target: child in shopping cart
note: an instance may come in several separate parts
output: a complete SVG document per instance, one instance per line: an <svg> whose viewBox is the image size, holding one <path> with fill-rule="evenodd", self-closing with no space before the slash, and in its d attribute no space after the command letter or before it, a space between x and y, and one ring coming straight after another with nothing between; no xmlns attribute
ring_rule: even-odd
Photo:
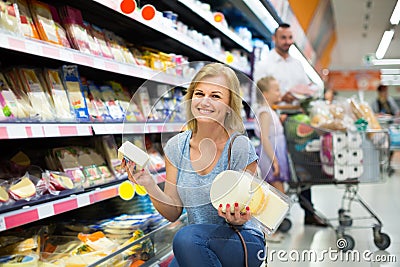
<svg viewBox="0 0 400 267"><path fill-rule="evenodd" d="M277 113L272 108L272 106L278 104L281 100L281 95L278 82L273 76L268 76L261 79L257 82L257 86L260 91L259 97L259 107L256 112L255 129L255 133L260 139L261 143L257 150L259 157L259 166L262 178L280 191L284 193L284 183L290 181L290 172L288 158L288 154L286 146L286 139L284 133L284 129Z"/></svg>

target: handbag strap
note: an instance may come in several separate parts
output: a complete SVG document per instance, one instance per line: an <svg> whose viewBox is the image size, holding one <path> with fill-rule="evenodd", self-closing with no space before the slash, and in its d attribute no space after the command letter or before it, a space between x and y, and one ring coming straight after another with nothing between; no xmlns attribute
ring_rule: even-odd
<svg viewBox="0 0 400 267"><path fill-rule="evenodd" d="M228 224L238 236L240 240L243 247L244 253L244 257L245 267L248 267L248 256L247 247L244 239L242 235L235 225L228 223ZM231 152L234 141L240 134L236 134L231 138L228 150L228 165L227 170L230 170L231 164Z"/></svg>
<svg viewBox="0 0 400 267"><path fill-rule="evenodd" d="M241 135L242 134L236 134L231 138L228 150L228 165L227 170L230 170L231 164L231 152L234 141L237 137Z"/></svg>

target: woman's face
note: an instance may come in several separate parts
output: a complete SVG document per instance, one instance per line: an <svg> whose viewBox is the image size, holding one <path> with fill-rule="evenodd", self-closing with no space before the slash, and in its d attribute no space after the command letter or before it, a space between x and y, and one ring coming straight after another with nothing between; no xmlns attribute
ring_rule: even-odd
<svg viewBox="0 0 400 267"><path fill-rule="evenodd" d="M231 112L229 105L230 99L230 91L227 87L227 84L224 76L218 76L216 77L208 77L201 80L194 89L191 105L191 110L193 115L198 122L218 122L223 125L226 116L228 112Z"/></svg>

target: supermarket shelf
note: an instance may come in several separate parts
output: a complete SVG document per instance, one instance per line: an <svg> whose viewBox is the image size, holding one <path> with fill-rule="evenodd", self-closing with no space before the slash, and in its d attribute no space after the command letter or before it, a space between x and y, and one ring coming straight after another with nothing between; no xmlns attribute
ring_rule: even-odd
<svg viewBox="0 0 400 267"><path fill-rule="evenodd" d="M181 3L189 9L193 14L197 14L199 16L218 30L226 37L227 37L233 41L238 45L243 48L248 52L252 52L253 48L251 44L244 41L235 33L230 30L229 29L214 21L213 17L211 16L206 12L200 9L196 10L193 9L193 6L189 0L179 0L177 1Z"/></svg>
<svg viewBox="0 0 400 267"><path fill-rule="evenodd" d="M197 29L206 33L213 37L220 37L223 44L225 48L230 49L243 49L248 52L252 52L253 48L251 44L246 42L237 34L221 24L214 21L213 13L207 12L197 7L192 0L171 0L167 1L163 1L162 3L155 2L154 1L155 5L164 5L178 14L178 19L188 24L192 25Z"/></svg>
<svg viewBox="0 0 400 267"><path fill-rule="evenodd" d="M93 135L92 128L90 124L81 124L73 123L69 124L41 123L0 123L0 139L12 139L35 138L57 137L78 136L89 136Z"/></svg>
<svg viewBox="0 0 400 267"><path fill-rule="evenodd" d="M185 122L169 122L165 123L161 122L136 123L132 122L124 123L46 123L17 123L19 122L13 123L0 123L0 140L5 139L15 139L36 138L59 137L86 136L112 134L137 134L154 133L179 132L183 130L185 126ZM244 123L246 129L250 130L254 129L254 121L248 121Z"/></svg>
<svg viewBox="0 0 400 267"><path fill-rule="evenodd" d="M4 33L0 33L0 48L26 53L32 55L58 60L102 70L115 73L139 78L177 86L188 83L188 80L181 77L170 75L163 72L158 72L146 67L123 63L113 60L107 59L103 57L86 54L76 50L54 45L38 40L30 39L20 36L11 35Z"/></svg>
<svg viewBox="0 0 400 267"><path fill-rule="evenodd" d="M150 133L173 132L180 132L184 126L184 122L178 123L98 123L68 123L64 124L60 123L34 123L0 123L0 139L13 139L36 138L59 137L84 136L91 136L95 134L99 135L108 134L139 134Z"/></svg>
<svg viewBox="0 0 400 267"><path fill-rule="evenodd" d="M175 44L179 44L177 48L176 45L171 45L176 47L175 51L182 51L183 47L190 50L192 55L188 54L189 57L193 56L193 52L198 52L199 54L194 60L203 60L208 57L211 60L217 61L225 63L225 54L219 54L211 52L207 47L197 42L190 38L186 35L179 32L171 27L163 25L157 18L157 17L152 20L148 21L142 18L141 14L136 10L130 14L124 14L120 9L118 1L108 0L92 0L92 2L96 2L104 6L125 16L130 18L142 26L146 26L147 30L152 30L158 33L166 36L169 40L173 40ZM244 69L241 69L236 66L232 65L232 69L233 68L237 70L248 74L248 70ZM164 50L169 44L164 42Z"/></svg>
<svg viewBox="0 0 400 267"><path fill-rule="evenodd" d="M93 130L95 134L138 134L151 133L172 132L177 132L181 131L184 126L184 122L176 123L155 123L149 122L151 123L106 123L92 124Z"/></svg>
<svg viewBox="0 0 400 267"><path fill-rule="evenodd" d="M83 194L71 195L62 199L51 201L46 203L30 206L28 201L27 204L28 205L18 210L7 212L0 214L0 231L3 231L49 217L86 206L111 198L118 196L118 185L113 185L108 187L100 188L89 192L81 193Z"/></svg>
<svg viewBox="0 0 400 267"><path fill-rule="evenodd" d="M0 209L0 232L6 230L33 222L69 211L73 210L115 197L120 195L118 189L120 182L116 181L117 184L113 183L113 185L104 185L104 187L99 187L87 192L75 192L71 195L67 195L63 198L55 200L49 199L38 200L40 204L34 202L30 203L26 201L26 205L16 210L8 211L2 213ZM152 173L155 177L155 181L159 184L164 182L166 177L165 171L161 171L158 173ZM119 181L123 181L126 180L126 175L125 178L120 177Z"/></svg>

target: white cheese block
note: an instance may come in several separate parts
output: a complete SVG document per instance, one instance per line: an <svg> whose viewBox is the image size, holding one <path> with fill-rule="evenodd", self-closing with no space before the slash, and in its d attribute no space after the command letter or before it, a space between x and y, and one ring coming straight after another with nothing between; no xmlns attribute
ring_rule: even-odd
<svg viewBox="0 0 400 267"><path fill-rule="evenodd" d="M233 205L237 202L242 211L247 206L249 206L252 216L262 227L269 234L275 231L286 215L290 207L290 201L288 197L277 190L264 181L260 180L249 173L230 170L220 172L214 180L211 186L210 194L210 198L213 206L218 209L220 204L223 205L222 209L225 213L226 204L231 204L231 213L234 209Z"/></svg>
<svg viewBox="0 0 400 267"><path fill-rule="evenodd" d="M239 172L231 170L227 170L222 172L216 176L211 186L210 192L210 196L212 204L217 210L222 203L222 211L226 213L226 204L230 204L231 208L231 212L234 212L234 203L238 203L240 210L244 209L248 202L250 201L251 197L250 191L252 178L251 174L244 172Z"/></svg>
<svg viewBox="0 0 400 267"><path fill-rule="evenodd" d="M149 155L141 149L135 145L128 141L125 141L118 150L119 152L123 154L125 158L134 162L138 165L142 167L145 167L149 160Z"/></svg>
<svg viewBox="0 0 400 267"><path fill-rule="evenodd" d="M289 210L289 203L286 201L272 190L265 189L266 195L264 208L255 215L254 216L257 220L263 224L264 226L273 231L277 229L279 225L286 215ZM265 188L265 186L262 187Z"/></svg>

